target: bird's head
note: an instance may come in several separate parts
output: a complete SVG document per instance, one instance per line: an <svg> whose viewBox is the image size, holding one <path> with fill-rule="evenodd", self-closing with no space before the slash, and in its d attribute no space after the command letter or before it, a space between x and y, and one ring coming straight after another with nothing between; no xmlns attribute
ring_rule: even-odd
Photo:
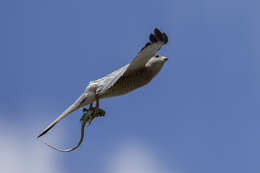
<svg viewBox="0 0 260 173"><path fill-rule="evenodd" d="M160 69L168 59L168 58L164 56L163 56L158 55L154 56L151 58L150 59L146 64L145 66L149 68L149 67L154 68L158 68Z"/></svg>
<svg viewBox="0 0 260 173"><path fill-rule="evenodd" d="M154 56L151 58L150 59L146 64L145 66L151 70L153 76L155 76L160 71L164 64L168 59L167 57L163 56L155 55L157 56Z"/></svg>

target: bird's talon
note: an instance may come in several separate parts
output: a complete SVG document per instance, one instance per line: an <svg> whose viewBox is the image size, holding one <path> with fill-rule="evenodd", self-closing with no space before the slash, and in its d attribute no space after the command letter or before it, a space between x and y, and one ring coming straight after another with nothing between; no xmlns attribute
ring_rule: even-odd
<svg viewBox="0 0 260 173"><path fill-rule="evenodd" d="M104 117L105 115L105 111L101 109L97 109L95 108L91 114L87 116L88 115L84 116L83 117L82 115L81 120L83 123L84 121L88 123L88 126L90 126L93 120L97 117Z"/></svg>

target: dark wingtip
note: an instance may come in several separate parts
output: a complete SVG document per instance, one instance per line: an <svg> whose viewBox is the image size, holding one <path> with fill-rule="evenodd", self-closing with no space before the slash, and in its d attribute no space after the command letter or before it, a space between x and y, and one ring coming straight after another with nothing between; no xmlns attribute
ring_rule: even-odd
<svg viewBox="0 0 260 173"><path fill-rule="evenodd" d="M156 39L164 43L165 45L168 41L168 38L166 34L165 33L161 33L161 31L157 28L155 28L154 31Z"/></svg>
<svg viewBox="0 0 260 173"><path fill-rule="evenodd" d="M154 32L156 35L161 35L161 31L157 28L156 29L155 27Z"/></svg>
<svg viewBox="0 0 260 173"><path fill-rule="evenodd" d="M164 44L168 43L168 38L166 34L167 33L161 33L161 31L157 28L154 29L154 34L150 34L149 38L150 42L145 43L147 44L141 49L142 52L142 50L150 45L159 41L163 42Z"/></svg>
<svg viewBox="0 0 260 173"><path fill-rule="evenodd" d="M162 40L164 44L168 43L168 35L167 37L166 33L162 33Z"/></svg>
<svg viewBox="0 0 260 173"><path fill-rule="evenodd" d="M52 128L57 124L55 123L46 129L41 133L36 137L39 138L45 134Z"/></svg>
<svg viewBox="0 0 260 173"><path fill-rule="evenodd" d="M155 37L158 38L156 39L161 41L162 39L162 34L160 30L156 28L154 29Z"/></svg>
<svg viewBox="0 0 260 173"><path fill-rule="evenodd" d="M157 40L155 35L151 34L150 34L149 38L152 44L153 43L157 41Z"/></svg>

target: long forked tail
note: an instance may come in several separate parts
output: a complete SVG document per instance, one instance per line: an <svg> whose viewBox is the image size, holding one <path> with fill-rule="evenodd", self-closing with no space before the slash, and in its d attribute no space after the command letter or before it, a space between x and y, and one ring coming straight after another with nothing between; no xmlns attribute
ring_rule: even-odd
<svg viewBox="0 0 260 173"><path fill-rule="evenodd" d="M49 126L40 133L37 137L38 138L44 135L45 134L52 128L61 120L68 115L78 109L90 103L88 103L89 98L87 93L83 93L74 103L70 106L60 115L59 115L57 119L52 122Z"/></svg>

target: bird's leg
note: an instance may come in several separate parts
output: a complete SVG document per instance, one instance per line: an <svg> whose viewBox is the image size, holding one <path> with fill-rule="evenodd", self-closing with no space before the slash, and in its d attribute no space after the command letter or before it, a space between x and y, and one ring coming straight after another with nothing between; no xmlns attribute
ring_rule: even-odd
<svg viewBox="0 0 260 173"><path fill-rule="evenodd" d="M98 115L99 109L99 100L100 99L96 98L96 102L95 113L94 113L96 117Z"/></svg>
<svg viewBox="0 0 260 173"><path fill-rule="evenodd" d="M105 112L101 109L100 110L99 103L99 98L96 99L96 103L95 112L97 118L98 116L101 117L105 116Z"/></svg>
<svg viewBox="0 0 260 173"><path fill-rule="evenodd" d="M89 110L92 110L93 108L93 103L90 103Z"/></svg>
<svg viewBox="0 0 260 173"><path fill-rule="evenodd" d="M85 107L82 109L83 113L87 112L88 110L92 110L93 108L93 103L91 103L89 107L89 109L85 108Z"/></svg>
<svg viewBox="0 0 260 173"><path fill-rule="evenodd" d="M96 106L94 108L94 112L92 116L93 118L94 120L94 118L99 116L99 100L97 96L96 101Z"/></svg>

